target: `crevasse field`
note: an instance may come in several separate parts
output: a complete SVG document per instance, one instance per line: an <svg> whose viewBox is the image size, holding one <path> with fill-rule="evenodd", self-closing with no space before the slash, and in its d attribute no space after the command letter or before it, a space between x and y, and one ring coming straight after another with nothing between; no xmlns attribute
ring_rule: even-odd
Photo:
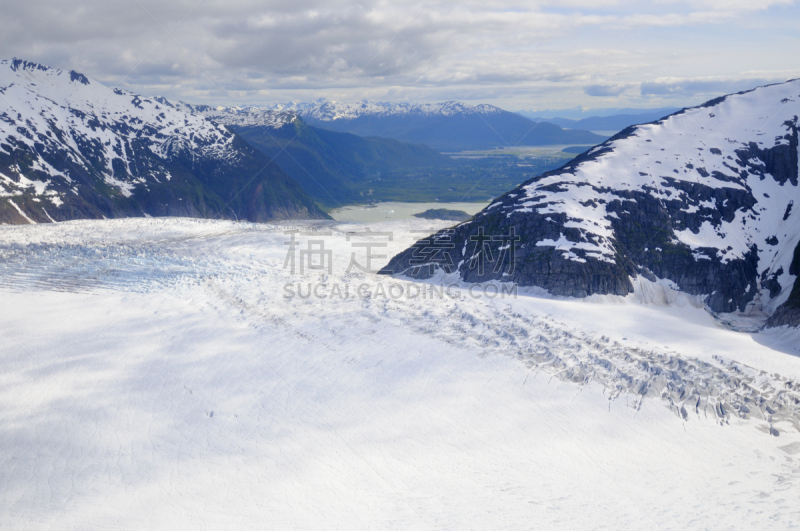
<svg viewBox="0 0 800 531"><path fill-rule="evenodd" d="M366 226L334 222L269 225L177 219L128 219L0 228L0 529L740 529L788 529L800 526L800 335L787 329L745 334L723 327L690 298L642 280L631 298L597 297L582 301L550 298L533 290L495 296L497 286L468 291L467 286L436 288L347 269L352 257L365 266L367 247L354 243L387 243L370 252L392 256L443 223L420 220L373 224L370 229L393 236L354 234ZM330 251L330 269L298 269L310 249ZM287 258L290 229L298 230L295 272Z"/></svg>

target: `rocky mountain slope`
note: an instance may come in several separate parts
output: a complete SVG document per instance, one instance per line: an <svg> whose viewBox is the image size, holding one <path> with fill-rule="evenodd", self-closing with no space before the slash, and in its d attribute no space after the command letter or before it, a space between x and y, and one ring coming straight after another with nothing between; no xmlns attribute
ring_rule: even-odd
<svg viewBox="0 0 800 531"><path fill-rule="evenodd" d="M263 154L230 131L198 114L179 109L160 98L146 98L121 90L106 87L74 71L64 71L17 59L0 61L0 223L28 223L90 218L141 216L183 216L264 221L274 219L327 217L293 180Z"/></svg>
<svg viewBox="0 0 800 531"><path fill-rule="evenodd" d="M544 288L552 294L579 297L595 294L626 295L634 290L632 280L641 277L662 285L664 290L679 290L698 297L711 312L739 313L755 317L773 316L772 324L799 324L797 276L800 271L800 224L798 174L798 116L800 112L800 79L719 98L694 108L686 109L652 123L630 127L555 171L535 177L497 199L473 219L418 243L394 258L383 272L428 279L439 270L455 273L466 282L497 280Z"/></svg>
<svg viewBox="0 0 800 531"><path fill-rule="evenodd" d="M565 130L552 123L537 123L517 114L486 104L475 106L453 101L434 104L420 104L373 102L347 103L330 101L322 99L308 103L298 103L274 106L275 110L295 112L310 125L340 132L346 132L366 137L375 136L390 138L404 142L425 144L439 151L455 151L488 149L505 146L573 144L596 144L606 138L584 130Z"/></svg>

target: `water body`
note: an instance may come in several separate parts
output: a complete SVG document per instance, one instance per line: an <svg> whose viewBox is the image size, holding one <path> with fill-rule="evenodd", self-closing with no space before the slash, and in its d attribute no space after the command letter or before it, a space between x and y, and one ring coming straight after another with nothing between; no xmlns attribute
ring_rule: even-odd
<svg viewBox="0 0 800 531"><path fill-rule="evenodd" d="M436 202L422 203L400 202L382 202L371 205L352 205L333 210L329 213L335 220L345 222L370 223L392 220L407 219L412 218L414 214L421 213L431 209L437 209L460 210L472 215L489 205L489 202Z"/></svg>
<svg viewBox="0 0 800 531"><path fill-rule="evenodd" d="M477 159L495 156L515 156L520 158L559 157L570 159L575 155L562 153L562 149L576 145L577 144L564 144L562 145L528 146L501 147L494 149L479 150L445 153L453 158L458 158Z"/></svg>

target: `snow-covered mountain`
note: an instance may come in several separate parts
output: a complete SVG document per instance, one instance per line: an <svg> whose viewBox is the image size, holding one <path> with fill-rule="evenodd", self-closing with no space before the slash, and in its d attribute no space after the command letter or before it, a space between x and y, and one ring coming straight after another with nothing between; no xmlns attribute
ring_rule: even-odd
<svg viewBox="0 0 800 531"><path fill-rule="evenodd" d="M154 215L170 215L259 220L294 217L325 217L295 182L264 156L229 130L188 109L176 107L163 98L144 98L129 92L106 87L74 71L64 71L17 59L0 61L0 222L20 223L57 221L70 219Z"/></svg>
<svg viewBox="0 0 800 531"><path fill-rule="evenodd" d="M488 104L471 105L455 101L427 104L378 102L364 101L356 103L337 102L323 99L311 102L274 105L270 110L296 113L311 125L339 132L346 132L366 137L375 136L390 138L404 142L426 144L439 151L456 151L493 148L503 146L569 144L595 144L607 138L584 130L565 130L552 123L537 123L519 115Z"/></svg>
<svg viewBox="0 0 800 531"><path fill-rule="evenodd" d="M195 105L183 102L171 102L175 107L189 113L201 115L219 124L231 126L262 126L274 129L279 129L285 125L293 123L298 117L298 113L292 110L280 110L267 107L251 106L235 106L231 107L219 106Z"/></svg>
<svg viewBox="0 0 800 531"><path fill-rule="evenodd" d="M800 112L800 79L714 99L698 107L683 110L653 123L630 127L561 168L528 181L498 199L468 222L418 243L392 260L385 272L428 278L438 269L455 272L464 280L474 282L495 279L544 288L552 294L583 297L593 294L629 294L639 276L662 285L665 290L680 290L699 297L712 312L739 312L754 316L772 316L772 324L800 324L800 288L792 289L800 269L800 188L798 182L798 116Z"/></svg>
<svg viewBox="0 0 800 531"><path fill-rule="evenodd" d="M197 105L181 102L172 102L176 107L191 113L201 114L222 123L230 125L262 125L276 128L293 121L297 116L313 121L351 120L365 116L377 116L381 117L414 115L422 116L489 115L507 112L495 106L484 104L474 106L454 101L432 104L421 104L361 101L356 103L338 102L322 98L311 102L292 102L267 106L219 106Z"/></svg>
<svg viewBox="0 0 800 531"><path fill-rule="evenodd" d="M305 118L322 121L350 120L365 116L402 116L411 115L424 116L495 115L505 113L503 109L487 104L471 105L456 101L450 101L438 103L410 103L374 102L366 100L352 103L332 101L322 98L312 102L280 104L272 106L272 110L285 111L293 111Z"/></svg>

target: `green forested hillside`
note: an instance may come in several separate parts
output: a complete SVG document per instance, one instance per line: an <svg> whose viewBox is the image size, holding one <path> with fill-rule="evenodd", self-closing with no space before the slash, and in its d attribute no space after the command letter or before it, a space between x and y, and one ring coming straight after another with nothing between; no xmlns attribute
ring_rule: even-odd
<svg viewBox="0 0 800 531"><path fill-rule="evenodd" d="M293 177L310 196L322 206L329 209L349 204L379 201L485 201L500 194L531 177L562 165L566 160L556 157L543 157L521 160L514 156L496 156L474 159L455 159L439 153L424 145L410 144L379 137L363 138L352 134L335 132L309 126L299 118L279 128L264 126L233 126L234 130L255 147L274 159L283 170Z"/></svg>

